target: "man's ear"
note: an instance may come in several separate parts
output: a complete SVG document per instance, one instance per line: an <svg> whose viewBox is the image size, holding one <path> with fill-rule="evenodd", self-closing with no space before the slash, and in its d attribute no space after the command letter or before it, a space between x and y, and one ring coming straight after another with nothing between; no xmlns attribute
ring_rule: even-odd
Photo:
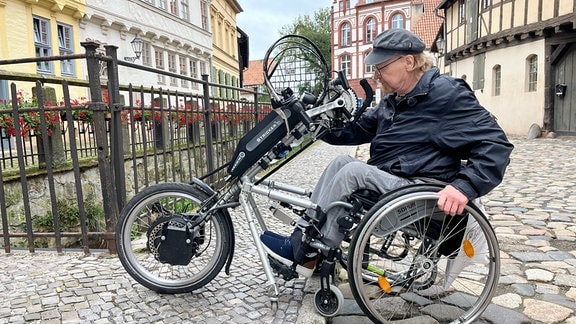
<svg viewBox="0 0 576 324"><path fill-rule="evenodd" d="M413 71L415 67L415 57L412 55L405 55L404 57L405 61L405 65L408 71Z"/></svg>

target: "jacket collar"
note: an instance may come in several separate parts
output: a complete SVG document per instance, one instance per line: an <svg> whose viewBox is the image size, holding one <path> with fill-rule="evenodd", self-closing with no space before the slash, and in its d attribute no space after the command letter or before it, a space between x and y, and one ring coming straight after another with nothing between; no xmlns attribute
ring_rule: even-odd
<svg viewBox="0 0 576 324"><path fill-rule="evenodd" d="M403 97L401 98L396 96L398 103L405 102L410 106L412 106L417 103L416 97L426 95L430 90L431 85L432 81L440 75L438 67L433 67L425 72L412 90Z"/></svg>

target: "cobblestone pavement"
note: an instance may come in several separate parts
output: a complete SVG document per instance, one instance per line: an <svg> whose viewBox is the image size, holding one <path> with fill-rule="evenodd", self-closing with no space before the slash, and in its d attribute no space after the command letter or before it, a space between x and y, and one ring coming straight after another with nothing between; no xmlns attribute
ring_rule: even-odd
<svg viewBox="0 0 576 324"><path fill-rule="evenodd" d="M315 316L311 300L314 293L304 279L281 283L282 292L277 313L271 310L267 293L267 281L260 268L257 254L248 237L248 230L240 212L236 211L232 213L236 223L237 247L231 275L220 274L214 281L193 294L159 295L138 284L128 276L115 256L97 252L87 256L80 253L68 251L61 255L51 252L39 252L32 254L25 251L14 251L10 254L0 254L0 323L40 322L45 323L137 323L141 322L236 323L323 323L328 321ZM576 137L563 137L555 139L535 139L511 138L516 147L504 183L483 199L500 242L502 259L501 277L497 292L485 315L496 323L561 323L576 324L576 160ZM329 161L339 154L355 154L355 147L331 147L319 142L272 177L277 180L312 189L318 176ZM354 311L354 307L345 307L346 312L332 319L331 323L368 323L367 319ZM287 234L291 229L272 224L271 229ZM360 159L366 159L366 145L357 150Z"/></svg>
<svg viewBox="0 0 576 324"><path fill-rule="evenodd" d="M26 251L14 251L10 254L0 254L0 323L40 322L45 323L205 323L297 323L299 317L310 317L301 311L304 294L305 279L298 279L287 282L280 281L282 292L279 300L277 313L272 311L268 294L268 285L255 248L252 243L247 225L241 207L231 212L235 224L236 238L235 256L229 277L223 271L209 284L192 294L160 295L138 284L125 272L116 256L95 252L87 257L82 253L66 251L62 256L50 251L31 254ZM330 160L341 154L354 154L356 147L339 147L327 149L325 144L319 142L270 178L312 190L321 172ZM289 233L292 228L284 228L271 221L270 228L280 233ZM258 199L257 204L267 211L265 201Z"/></svg>

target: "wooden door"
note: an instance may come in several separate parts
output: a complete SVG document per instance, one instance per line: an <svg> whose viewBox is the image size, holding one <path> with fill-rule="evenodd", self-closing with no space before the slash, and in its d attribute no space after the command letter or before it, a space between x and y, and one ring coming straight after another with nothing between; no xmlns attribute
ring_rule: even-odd
<svg viewBox="0 0 576 324"><path fill-rule="evenodd" d="M560 135L576 135L576 44L572 44L555 66L555 73L556 79L553 85L554 89L554 131Z"/></svg>

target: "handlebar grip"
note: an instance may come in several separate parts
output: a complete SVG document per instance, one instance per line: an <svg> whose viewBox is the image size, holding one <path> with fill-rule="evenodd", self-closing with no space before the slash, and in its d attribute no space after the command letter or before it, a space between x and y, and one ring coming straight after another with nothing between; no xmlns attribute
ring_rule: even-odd
<svg viewBox="0 0 576 324"><path fill-rule="evenodd" d="M313 122L313 121L310 117L305 111L302 102L301 102L297 100L290 104L290 109L297 114L297 115L299 119L306 127L307 129Z"/></svg>
<svg viewBox="0 0 576 324"><path fill-rule="evenodd" d="M372 103L374 95L373 90L370 85L368 81L366 79L362 79L360 82L360 84L366 94L364 102L362 106L364 107L368 107Z"/></svg>
<svg viewBox="0 0 576 324"><path fill-rule="evenodd" d="M359 110L355 113L354 118L355 123L358 119L371 104L373 100L374 95L373 90L366 79L361 79L360 84L364 91L366 95L362 105Z"/></svg>

